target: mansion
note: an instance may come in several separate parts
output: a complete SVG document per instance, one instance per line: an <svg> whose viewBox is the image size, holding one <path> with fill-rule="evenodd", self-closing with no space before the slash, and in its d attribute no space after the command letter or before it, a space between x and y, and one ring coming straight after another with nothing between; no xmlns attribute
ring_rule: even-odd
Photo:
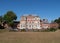
<svg viewBox="0 0 60 43"><path fill-rule="evenodd" d="M39 29L39 30L42 29L53 28L57 28L58 26L58 24L56 23L49 23L47 19L40 20L42 19L38 16L28 15L26 16L21 16L20 22L17 26L18 29L27 29L25 30L29 29L27 30L36 29L34 30Z"/></svg>
<svg viewBox="0 0 60 43"><path fill-rule="evenodd" d="M22 16L20 22L20 29L41 29L41 27L40 22L41 24L39 16L35 16L29 15L27 16Z"/></svg>

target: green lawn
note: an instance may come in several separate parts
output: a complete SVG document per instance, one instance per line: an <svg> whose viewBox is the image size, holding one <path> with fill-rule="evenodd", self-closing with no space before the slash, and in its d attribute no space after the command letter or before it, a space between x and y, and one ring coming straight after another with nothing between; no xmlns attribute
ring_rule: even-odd
<svg viewBox="0 0 60 43"><path fill-rule="evenodd" d="M4 33L0 33L0 43L60 43L60 32L4 32L6 33L2 32Z"/></svg>

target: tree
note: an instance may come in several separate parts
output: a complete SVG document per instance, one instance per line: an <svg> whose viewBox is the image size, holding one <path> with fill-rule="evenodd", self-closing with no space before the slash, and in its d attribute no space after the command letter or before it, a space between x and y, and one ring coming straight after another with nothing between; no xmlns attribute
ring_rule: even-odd
<svg viewBox="0 0 60 43"><path fill-rule="evenodd" d="M4 29L3 25L2 27L3 23L3 18L4 17L0 16L0 29Z"/></svg>
<svg viewBox="0 0 60 43"><path fill-rule="evenodd" d="M2 16L0 16L0 26L3 22L4 21Z"/></svg>
<svg viewBox="0 0 60 43"><path fill-rule="evenodd" d="M60 16L59 18L54 20L54 22L58 23L59 25L59 30L60 28Z"/></svg>
<svg viewBox="0 0 60 43"><path fill-rule="evenodd" d="M0 16L0 25L2 21L2 16Z"/></svg>
<svg viewBox="0 0 60 43"><path fill-rule="evenodd" d="M16 14L12 11L8 11L4 16L4 20L10 25L13 24L13 20L16 20L17 18Z"/></svg>

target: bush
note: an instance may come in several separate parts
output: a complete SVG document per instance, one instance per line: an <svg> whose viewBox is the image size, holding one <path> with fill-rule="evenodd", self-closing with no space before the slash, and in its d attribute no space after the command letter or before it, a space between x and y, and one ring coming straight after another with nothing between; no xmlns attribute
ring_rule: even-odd
<svg viewBox="0 0 60 43"><path fill-rule="evenodd" d="M21 29L21 32L26 32L26 30L25 29Z"/></svg>
<svg viewBox="0 0 60 43"><path fill-rule="evenodd" d="M41 29L40 32L49 32L49 29Z"/></svg>
<svg viewBox="0 0 60 43"><path fill-rule="evenodd" d="M41 32L54 32L58 29L54 28L49 28L45 29L42 29Z"/></svg>
<svg viewBox="0 0 60 43"><path fill-rule="evenodd" d="M8 30L9 28L9 32L18 32L18 29L16 28L9 27Z"/></svg>
<svg viewBox="0 0 60 43"><path fill-rule="evenodd" d="M4 29L4 27L0 25L0 29Z"/></svg>
<svg viewBox="0 0 60 43"><path fill-rule="evenodd" d="M60 26L57 28L60 29Z"/></svg>
<svg viewBox="0 0 60 43"><path fill-rule="evenodd" d="M49 28L48 30L52 32L54 32L58 29L54 28Z"/></svg>

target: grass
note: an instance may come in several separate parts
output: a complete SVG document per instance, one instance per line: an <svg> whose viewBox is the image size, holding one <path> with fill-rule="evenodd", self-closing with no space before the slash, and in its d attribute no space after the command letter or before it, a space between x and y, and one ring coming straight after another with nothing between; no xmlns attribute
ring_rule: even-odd
<svg viewBox="0 0 60 43"><path fill-rule="evenodd" d="M0 33L0 43L60 43L60 32L4 32L6 33L2 32L4 33Z"/></svg>
<svg viewBox="0 0 60 43"><path fill-rule="evenodd" d="M0 33L6 32L10 31L7 29L0 29Z"/></svg>

